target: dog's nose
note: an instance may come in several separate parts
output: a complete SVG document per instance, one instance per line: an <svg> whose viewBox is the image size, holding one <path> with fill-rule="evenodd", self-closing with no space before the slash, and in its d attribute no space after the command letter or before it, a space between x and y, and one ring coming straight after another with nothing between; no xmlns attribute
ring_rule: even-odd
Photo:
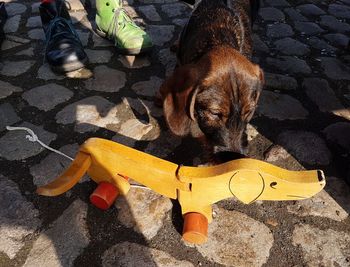
<svg viewBox="0 0 350 267"><path fill-rule="evenodd" d="M229 151L220 151L222 152L215 153L213 157L215 163L224 163L229 161L238 159L245 158L246 156L240 153Z"/></svg>

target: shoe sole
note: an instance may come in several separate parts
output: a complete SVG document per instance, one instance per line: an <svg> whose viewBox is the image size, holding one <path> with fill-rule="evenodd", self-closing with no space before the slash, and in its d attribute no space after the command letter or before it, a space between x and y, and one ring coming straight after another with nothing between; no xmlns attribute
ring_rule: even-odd
<svg viewBox="0 0 350 267"><path fill-rule="evenodd" d="M64 64L61 66L54 66L50 65L51 69L56 72L61 73L65 73L75 71L81 69L86 66L87 62L88 64L88 59L87 57L80 61Z"/></svg>
<svg viewBox="0 0 350 267"><path fill-rule="evenodd" d="M126 49L128 48L120 48L116 46L115 45L115 49L116 49L118 53L125 55L138 55L146 53L151 51L152 49L152 47L140 48ZM108 38L106 34L102 31L96 28L96 33L101 37L106 39L110 41L114 41L112 39Z"/></svg>

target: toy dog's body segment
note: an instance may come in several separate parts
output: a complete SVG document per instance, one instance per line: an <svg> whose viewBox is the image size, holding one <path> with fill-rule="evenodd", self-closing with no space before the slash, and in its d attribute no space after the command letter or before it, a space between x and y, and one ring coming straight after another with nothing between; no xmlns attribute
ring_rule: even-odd
<svg viewBox="0 0 350 267"><path fill-rule="evenodd" d="M54 196L64 193L74 186L86 171L96 183L107 182L113 184L123 196L130 190L130 183L123 177L127 176L160 194L173 199L178 199L182 208L182 215L192 214L201 214L210 223L212 219L212 212L211 205L226 198L235 197L247 204L257 200L296 200L310 197L321 191L325 184L325 180L322 171L302 171L298 172L286 170L261 161L250 159L241 159L228 162L220 165L207 167L191 167L181 166L158 158L111 141L97 138L91 138L82 145L75 159L69 168L64 173L51 183L37 189L38 194L49 196ZM184 238L195 243L205 242L207 236L198 238L197 233L186 237L184 232ZM185 229L189 225L185 218Z"/></svg>

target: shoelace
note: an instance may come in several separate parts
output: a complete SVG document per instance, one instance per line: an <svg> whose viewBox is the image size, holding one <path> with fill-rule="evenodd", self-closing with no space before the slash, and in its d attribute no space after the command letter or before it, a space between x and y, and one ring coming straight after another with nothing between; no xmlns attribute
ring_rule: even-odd
<svg viewBox="0 0 350 267"><path fill-rule="evenodd" d="M120 8L116 8L112 11L114 12L112 20L108 28L107 32L107 36L112 39L116 38L120 29L124 27L126 23L124 22L120 25L119 21L118 20L119 16L121 15L124 21L128 22L130 25L136 28L139 28L131 18L126 9L122 7L118 7ZM119 1L119 6L122 6L122 1Z"/></svg>
<svg viewBox="0 0 350 267"><path fill-rule="evenodd" d="M76 32L71 24L67 19L57 16L51 21L48 27L48 29L46 33L46 38L45 51L47 51L49 42L52 38L55 38L66 33L65 31L60 31L53 34L52 33L55 28L61 26L65 28L68 26L68 27L70 31L73 35L75 40L79 42L80 42L80 40Z"/></svg>

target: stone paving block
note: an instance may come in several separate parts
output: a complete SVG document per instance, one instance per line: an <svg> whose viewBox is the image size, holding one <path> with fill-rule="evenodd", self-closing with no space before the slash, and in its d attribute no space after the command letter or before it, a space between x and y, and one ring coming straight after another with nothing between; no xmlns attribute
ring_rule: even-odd
<svg viewBox="0 0 350 267"><path fill-rule="evenodd" d="M110 68L104 65L102 65L95 67L93 71L94 77L84 82L86 89L91 90L103 92L117 92L122 88L125 86L126 80L126 74L123 72L116 69Z"/></svg>
<svg viewBox="0 0 350 267"><path fill-rule="evenodd" d="M187 17L186 19L175 19L171 21L174 23L174 24L179 26L183 28L187 23L188 21Z"/></svg>
<svg viewBox="0 0 350 267"><path fill-rule="evenodd" d="M65 171L72 162L72 161L67 158L60 155L52 152L39 163L34 165L30 168L30 173L33 178L33 184L37 186L42 186L47 184L53 180ZM64 153L72 158L74 158L79 149L79 144L69 144L65 145L58 150ZM85 176L79 181L82 182L87 181L88 179L87 175L83 175Z"/></svg>
<svg viewBox="0 0 350 267"><path fill-rule="evenodd" d="M150 66L151 64L149 60L148 56L144 55L134 56L120 55L118 58L118 59L123 65L125 67L129 69L137 69Z"/></svg>
<svg viewBox="0 0 350 267"><path fill-rule="evenodd" d="M321 17L320 25L328 29L329 30L340 33L349 33L350 31L350 25L344 22L339 21L339 20L332 16L326 15Z"/></svg>
<svg viewBox="0 0 350 267"><path fill-rule="evenodd" d="M283 90L281 91L288 90L286 91L292 90L296 90L298 86L298 84L295 78L284 75L271 73L265 72L264 74L265 82L265 86L271 89L276 90Z"/></svg>
<svg viewBox="0 0 350 267"><path fill-rule="evenodd" d="M117 135L113 136L111 140L120 144L122 144L129 147L134 148L137 141L136 140L123 135L115 134Z"/></svg>
<svg viewBox="0 0 350 267"><path fill-rule="evenodd" d="M258 115L262 115L272 119L283 120L291 120L304 119L308 116L308 112L301 104L298 100L288 95L284 94L280 94L264 90L261 94L256 112Z"/></svg>
<svg viewBox="0 0 350 267"><path fill-rule="evenodd" d="M69 10L76 11L80 10L84 10L84 8L83 4L81 0L67 0L67 5L69 9Z"/></svg>
<svg viewBox="0 0 350 267"><path fill-rule="evenodd" d="M330 54L334 54L337 50L335 47L331 46L326 42L325 41L320 39L316 37L312 37L307 40L308 44L314 48L321 50L321 54L329 53Z"/></svg>
<svg viewBox="0 0 350 267"><path fill-rule="evenodd" d="M45 36L44 31L40 28L41 29L37 28L39 29L33 29L28 31L28 37L34 40L40 40L44 41L45 40Z"/></svg>
<svg viewBox="0 0 350 267"><path fill-rule="evenodd" d="M34 16L32 17L31 17L27 20L26 27L33 28L37 27L41 27L42 25L40 16Z"/></svg>
<svg viewBox="0 0 350 267"><path fill-rule="evenodd" d="M37 78L42 79L47 81L48 80L61 80L65 78L64 76L60 75L57 74L53 72L47 62L40 67L38 71Z"/></svg>
<svg viewBox="0 0 350 267"><path fill-rule="evenodd" d="M25 5L17 2L18 3L14 2L10 1L12 2L7 3L6 6L6 11L8 15L8 16L12 16L20 14L23 14L26 10L27 9Z"/></svg>
<svg viewBox="0 0 350 267"><path fill-rule="evenodd" d="M94 97L89 97L76 102L69 105L56 114L56 122L65 125L75 123L75 131L82 133L87 132L92 132L96 131L100 128L105 128L117 132L116 127L120 122L120 117L125 111L125 105L117 105L99 96L92 96Z"/></svg>
<svg viewBox="0 0 350 267"><path fill-rule="evenodd" d="M327 34L323 36L326 39L333 45L337 46L346 47L348 45L350 38L347 36L343 34L339 33L334 33L336 34Z"/></svg>
<svg viewBox="0 0 350 267"><path fill-rule="evenodd" d="M108 50L98 50L94 49L94 50L89 49L85 49L85 51L89 59L89 63L95 64L98 63L107 63L111 60L112 54L112 52Z"/></svg>
<svg viewBox="0 0 350 267"><path fill-rule="evenodd" d="M186 16L190 14L190 10L188 6L178 1L179 2L169 4L165 4L161 6L162 11L167 14L168 17L176 17L181 15L185 15Z"/></svg>
<svg viewBox="0 0 350 267"><path fill-rule="evenodd" d="M310 50L308 46L296 40L289 37L278 40L274 43L277 50L283 54L290 55L302 56L307 54L310 53Z"/></svg>
<svg viewBox="0 0 350 267"><path fill-rule="evenodd" d="M341 2L346 4L349 5L350 5L350 0L340 0Z"/></svg>
<svg viewBox="0 0 350 267"><path fill-rule="evenodd" d="M0 104L0 131L2 131L6 129L6 126L9 126L14 124L21 120L17 115L14 109L11 104L7 103L3 103L5 104Z"/></svg>
<svg viewBox="0 0 350 267"><path fill-rule="evenodd" d="M330 4L328 7L328 11L330 14L339 18L350 19L350 7L346 6L342 4Z"/></svg>
<svg viewBox="0 0 350 267"><path fill-rule="evenodd" d="M148 20L153 21L161 21L161 18L156 9L153 5L149 5L145 6L142 6L138 7L138 9Z"/></svg>
<svg viewBox="0 0 350 267"><path fill-rule="evenodd" d="M23 50L15 54L16 55L22 55L30 57L33 57L34 55L34 49L35 48L31 47L30 48Z"/></svg>
<svg viewBox="0 0 350 267"><path fill-rule="evenodd" d="M259 133L256 129L252 124L248 123L247 125L246 132L247 136L247 140L250 141L257 137L259 134Z"/></svg>
<svg viewBox="0 0 350 267"><path fill-rule="evenodd" d="M308 19L302 15L301 16L300 12L293 8L285 8L284 11L291 20L296 21L308 21Z"/></svg>
<svg viewBox="0 0 350 267"><path fill-rule="evenodd" d="M316 24L317 23L309 22L303 22L297 21L293 24L295 25L295 29L301 33L302 34L310 35L314 35L319 34L324 32L325 31Z"/></svg>
<svg viewBox="0 0 350 267"><path fill-rule="evenodd" d="M7 34L6 37L6 39L12 41L23 44L26 44L31 42L31 40L14 35Z"/></svg>
<svg viewBox="0 0 350 267"><path fill-rule="evenodd" d="M22 88L15 86L7 82L0 80L0 89L1 87L0 94L0 99L6 98L14 93L18 92L22 92Z"/></svg>
<svg viewBox="0 0 350 267"><path fill-rule="evenodd" d="M267 30L267 36L273 38L280 38L284 37L293 36L294 34L294 32L290 25L282 23L276 23L278 24L268 25Z"/></svg>
<svg viewBox="0 0 350 267"><path fill-rule="evenodd" d="M277 139L277 143L282 146L291 154L298 160L304 163L311 165L323 165L325 166L331 163L332 155L325 143L325 141L317 135L311 132L287 130L278 135Z"/></svg>
<svg viewBox="0 0 350 267"><path fill-rule="evenodd" d="M145 153L149 153L150 154L161 158L165 158L174 151L174 149L180 145L181 143L181 138L173 135L173 134L168 131L166 132L162 132L159 138L152 142L150 142L145 150Z"/></svg>
<svg viewBox="0 0 350 267"><path fill-rule="evenodd" d="M149 34L152 40L154 45L158 46L162 46L173 38L174 30L175 27L172 25L149 25L147 28L146 32Z"/></svg>
<svg viewBox="0 0 350 267"><path fill-rule="evenodd" d="M137 141L141 140L144 135L145 135L152 130L153 126L152 125L141 121L137 119L129 119L121 125L119 130L118 131L119 134L126 137L133 139Z"/></svg>
<svg viewBox="0 0 350 267"><path fill-rule="evenodd" d="M288 211L299 216L316 216L321 217L328 218L332 220L339 221L345 220L349 216L350 212L350 190L349 186L345 182L345 181L335 177L327 177L326 180L327 183L325 189L312 198L295 202L295 203L287 206Z"/></svg>
<svg viewBox="0 0 350 267"><path fill-rule="evenodd" d="M21 18L21 15L16 15L7 19L3 28L4 33L12 33L17 32Z"/></svg>
<svg viewBox="0 0 350 267"><path fill-rule="evenodd" d="M283 21L285 20L285 16L284 16L283 12L276 8L272 7L267 7L265 8L261 8L259 11L259 15L263 20L268 21Z"/></svg>
<svg viewBox="0 0 350 267"><path fill-rule="evenodd" d="M269 228L262 223L255 220L242 213L235 211L229 211L219 208L215 210L216 212L215 220L209 225L208 242L202 245L196 246L197 250L205 257L217 263L227 266L262 266L268 259L274 240L273 236Z"/></svg>
<svg viewBox="0 0 350 267"><path fill-rule="evenodd" d="M23 44L8 40L5 39L2 43L1 46L1 50L3 51L14 48L15 47L23 45Z"/></svg>
<svg viewBox="0 0 350 267"><path fill-rule="evenodd" d="M123 242L112 247L105 251L102 257L102 267L128 266L136 266L159 267L171 267L175 266L182 267L193 267L194 265L188 261L184 261L178 260L172 256L165 252L137 244L128 242Z"/></svg>
<svg viewBox="0 0 350 267"><path fill-rule="evenodd" d="M52 109L56 106L60 104L69 100L73 95L71 91L65 87L52 83L50 83L45 85L37 87L23 93L22 98L28 102L32 106L44 111L48 111Z"/></svg>
<svg viewBox="0 0 350 267"><path fill-rule="evenodd" d="M132 85L131 89L135 91L138 95L147 96L156 96L156 95L159 90L159 89L163 82L163 79L160 78L156 76L151 76L149 80L148 81L144 81L138 82Z"/></svg>
<svg viewBox="0 0 350 267"><path fill-rule="evenodd" d="M321 112L328 112L344 118L350 120L350 110L344 107L336 96L334 92L330 87L327 81L323 79L317 78L305 78L303 84L303 86L308 97L317 105Z"/></svg>
<svg viewBox="0 0 350 267"><path fill-rule="evenodd" d="M87 16L87 14L85 10L84 11L80 11L70 12L71 19L73 24L75 24L82 23L83 19L85 19Z"/></svg>
<svg viewBox="0 0 350 267"><path fill-rule="evenodd" d="M93 35L92 33L92 37L94 48L97 47L112 47L114 46L113 42L101 37L98 35L94 33Z"/></svg>
<svg viewBox="0 0 350 267"><path fill-rule="evenodd" d="M288 1L284 0L265 0L264 2L269 5L271 6L278 7L289 7L290 5Z"/></svg>
<svg viewBox="0 0 350 267"><path fill-rule="evenodd" d="M171 52L169 48L165 48L165 49L160 50L158 54L158 57L161 63L165 68L166 72L166 76L169 77L172 73L176 65L176 57L175 53Z"/></svg>
<svg viewBox="0 0 350 267"><path fill-rule="evenodd" d="M179 0L140 0L141 3L148 4L161 4L174 3L178 1Z"/></svg>
<svg viewBox="0 0 350 267"><path fill-rule="evenodd" d="M254 51L258 52L262 52L267 53L269 52L269 49L267 45L261 40L257 34L253 34L252 39L253 37L253 47Z"/></svg>
<svg viewBox="0 0 350 267"><path fill-rule="evenodd" d="M87 211L87 204L86 204L80 200L77 200L71 204L55 222L51 225L49 229L41 233L38 238L34 243L32 248L24 265L25 267L34 266L73 266L74 260L90 242L90 237L88 228L86 223Z"/></svg>
<svg viewBox="0 0 350 267"><path fill-rule="evenodd" d="M46 149L37 143L33 143L26 139L27 132L23 131L12 131L7 133L0 138L0 157L4 158L8 160L22 160L36 155L40 153ZM44 130L42 126L37 126L27 122L25 122L17 126L22 127L26 127L32 129L34 132L42 142L48 145L56 138L56 134L54 134Z"/></svg>
<svg viewBox="0 0 350 267"><path fill-rule="evenodd" d="M302 247L303 256L307 266L349 266L349 260L350 250L348 245L350 242L350 237L349 233L341 231L336 231L332 229L322 230L310 225L306 224L296 226L292 236L293 245Z"/></svg>
<svg viewBox="0 0 350 267"><path fill-rule="evenodd" d="M31 12L34 13L38 13L39 11L40 2L36 2L32 4L31 7Z"/></svg>
<svg viewBox="0 0 350 267"><path fill-rule="evenodd" d="M28 71L36 62L32 60L23 60L21 61L4 61L4 66L1 68L0 73L1 74L7 76L11 76L13 77L18 76Z"/></svg>
<svg viewBox="0 0 350 267"><path fill-rule="evenodd" d="M290 74L299 74L297 73L304 74L310 74L311 70L307 63L303 60L289 56L282 56L278 58L267 58L266 61L268 64L276 68L277 69L281 70Z"/></svg>
<svg viewBox="0 0 350 267"><path fill-rule="evenodd" d="M163 109L155 105L153 101L149 101L142 99L136 99L127 97L123 99L123 102L126 106L134 111L138 112L139 114L151 116L156 117L162 117L163 115Z"/></svg>
<svg viewBox="0 0 350 267"><path fill-rule="evenodd" d="M340 61L334 58L328 57L321 57L320 59L322 68L324 69L324 74L328 77L335 80L350 80L350 67L344 64Z"/></svg>
<svg viewBox="0 0 350 267"><path fill-rule="evenodd" d="M265 153L265 157L264 159L268 162L275 162L281 160L285 160L289 157L291 157L287 150L285 150L282 146L276 145L274 145L268 149Z"/></svg>
<svg viewBox="0 0 350 267"><path fill-rule="evenodd" d="M90 35L90 32L88 32L80 30L76 30L76 31L83 46L87 46L88 44L89 39Z"/></svg>
<svg viewBox="0 0 350 267"><path fill-rule="evenodd" d="M302 13L307 16L317 16L327 14L322 9L313 4L305 4L297 6L297 10L298 8L301 12Z"/></svg>
<svg viewBox="0 0 350 267"><path fill-rule="evenodd" d="M23 196L16 183L3 176L0 173L0 251L6 254L11 259L15 258L17 252L25 245L25 244L23 239L33 234L41 225L41 221L39 218L39 211L35 209L34 205Z"/></svg>
<svg viewBox="0 0 350 267"><path fill-rule="evenodd" d="M168 217L167 213L171 210L172 206L170 199L162 196L148 189L132 188L128 194L124 197L121 197L114 203L118 210L118 220L125 226L129 228L133 228L135 231L140 233L148 240L152 239L163 225L163 221Z"/></svg>
<svg viewBox="0 0 350 267"><path fill-rule="evenodd" d="M338 145L348 151L350 151L350 138L349 140L350 132L350 123L348 122L338 122L328 126L322 131L326 136L327 140L328 140Z"/></svg>

